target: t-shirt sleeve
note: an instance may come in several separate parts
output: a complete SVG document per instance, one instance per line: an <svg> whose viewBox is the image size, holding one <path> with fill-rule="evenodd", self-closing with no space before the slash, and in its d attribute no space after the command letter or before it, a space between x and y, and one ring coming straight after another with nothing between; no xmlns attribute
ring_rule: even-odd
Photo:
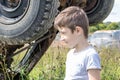
<svg viewBox="0 0 120 80"><path fill-rule="evenodd" d="M87 59L86 64L86 68L87 70L92 69L101 69L100 60L100 58L98 54L92 54L88 56Z"/></svg>

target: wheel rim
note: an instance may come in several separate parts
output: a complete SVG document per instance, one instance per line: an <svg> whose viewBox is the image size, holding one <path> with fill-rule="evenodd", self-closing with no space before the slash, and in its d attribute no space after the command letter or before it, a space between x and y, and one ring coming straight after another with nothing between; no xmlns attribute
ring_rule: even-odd
<svg viewBox="0 0 120 80"><path fill-rule="evenodd" d="M15 23L21 19L22 19L22 18L26 13L29 6L29 0L1 0L0 3L0 23L3 24L11 24Z"/></svg>
<svg viewBox="0 0 120 80"><path fill-rule="evenodd" d="M90 14L94 12L98 7L100 3L100 0L88 0L85 8L84 9L87 14Z"/></svg>

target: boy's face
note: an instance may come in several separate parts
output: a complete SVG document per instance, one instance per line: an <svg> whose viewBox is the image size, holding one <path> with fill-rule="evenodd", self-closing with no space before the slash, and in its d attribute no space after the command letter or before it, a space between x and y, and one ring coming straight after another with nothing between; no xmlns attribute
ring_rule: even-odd
<svg viewBox="0 0 120 80"><path fill-rule="evenodd" d="M74 48L78 45L76 44L79 44L79 40L81 40L79 38L81 33L75 29L73 33L72 32L69 28L65 27L60 27L62 28L58 28L58 29L60 33L61 39L60 40L64 43L70 48Z"/></svg>

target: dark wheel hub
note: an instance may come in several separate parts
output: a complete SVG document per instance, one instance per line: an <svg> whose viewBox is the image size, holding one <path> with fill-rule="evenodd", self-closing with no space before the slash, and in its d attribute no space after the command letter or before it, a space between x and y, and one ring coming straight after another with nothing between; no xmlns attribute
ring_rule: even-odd
<svg viewBox="0 0 120 80"><path fill-rule="evenodd" d="M0 15L1 15L7 18L15 18L20 16L24 14L22 13L24 13L27 6L28 0L4 0L0 1Z"/></svg>
<svg viewBox="0 0 120 80"><path fill-rule="evenodd" d="M4 0L3 3L4 5L5 3L6 7L8 7L11 8L9 7L13 8L17 6L19 4L20 0Z"/></svg>
<svg viewBox="0 0 120 80"><path fill-rule="evenodd" d="M88 0L85 8L84 9L87 13L88 14L89 14L96 10L97 7L100 2L100 0Z"/></svg>

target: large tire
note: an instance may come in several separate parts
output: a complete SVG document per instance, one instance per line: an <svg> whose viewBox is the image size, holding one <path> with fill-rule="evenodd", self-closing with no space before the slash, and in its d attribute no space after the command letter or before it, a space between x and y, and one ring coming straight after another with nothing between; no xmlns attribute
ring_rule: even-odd
<svg viewBox="0 0 120 80"><path fill-rule="evenodd" d="M21 1L19 0L19 4L18 2L17 6L12 7L12 8L7 5L7 7L5 1L8 1L6 0L1 0L0 3L1 3L0 6L0 41L9 45L19 45L31 42L31 41L36 40L44 35L51 27L55 17L57 14L57 9L59 5L59 1L57 0L21 0Z"/></svg>
<svg viewBox="0 0 120 80"><path fill-rule="evenodd" d="M91 25L94 24L101 22L108 16L112 9L114 4L114 0L89 0L87 1L87 5L84 9L86 12L88 16L89 20L89 21Z"/></svg>

